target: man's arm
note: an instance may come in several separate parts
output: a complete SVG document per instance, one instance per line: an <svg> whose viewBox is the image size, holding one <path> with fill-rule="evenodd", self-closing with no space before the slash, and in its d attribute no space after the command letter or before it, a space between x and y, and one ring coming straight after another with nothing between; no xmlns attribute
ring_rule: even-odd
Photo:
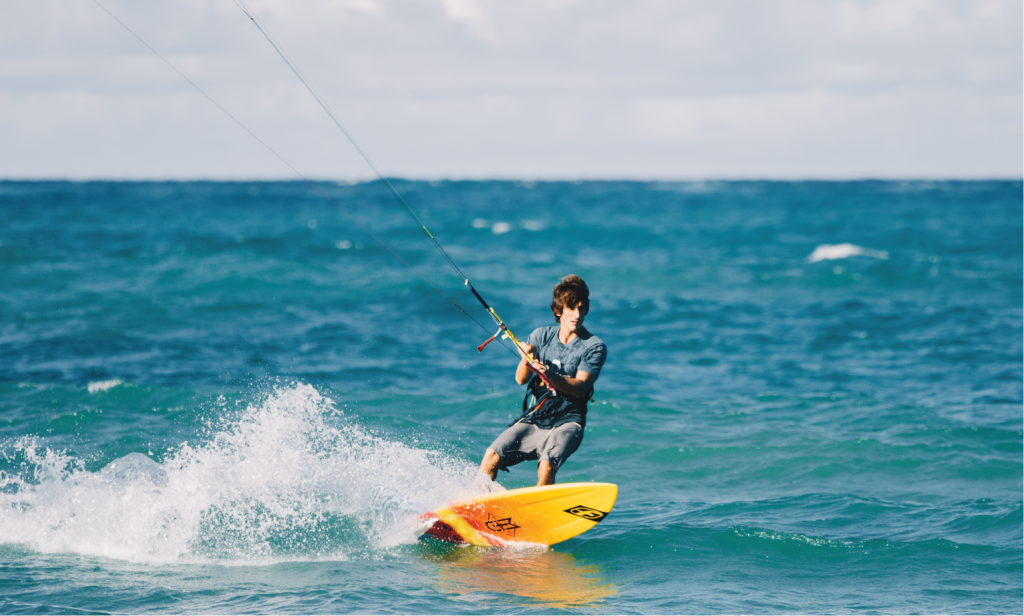
<svg viewBox="0 0 1024 616"><path fill-rule="evenodd" d="M591 383L595 380L595 376L582 370L578 370L575 377L563 377L552 372L545 372L545 376L549 379L556 389L574 398L584 398L588 396L592 387Z"/></svg>
<svg viewBox="0 0 1024 616"><path fill-rule="evenodd" d="M537 372L543 373L556 389L574 398L583 398L589 395L592 388L591 383L596 379L595 375L579 369L574 377L563 377L552 372L547 371L547 367L542 363L532 363L526 355L535 357L536 347L529 344L523 344L520 349L521 361L518 365L515 377L517 384L522 385L528 382L533 373L527 365L532 365Z"/></svg>
<svg viewBox="0 0 1024 616"><path fill-rule="evenodd" d="M518 385L522 385L526 383L532 375L532 373L527 366L528 361L527 354L531 356L535 357L536 347L529 344L522 344L519 350L522 359L517 368L515 379ZM543 372L543 364L534 364L535 367L540 366Z"/></svg>

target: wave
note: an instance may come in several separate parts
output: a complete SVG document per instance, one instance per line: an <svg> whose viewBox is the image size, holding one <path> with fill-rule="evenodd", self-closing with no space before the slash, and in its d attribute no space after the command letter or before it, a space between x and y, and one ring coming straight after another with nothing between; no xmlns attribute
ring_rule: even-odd
<svg viewBox="0 0 1024 616"><path fill-rule="evenodd" d="M832 260L843 259L855 256L865 256L885 260L889 259L889 253L886 251L870 249L847 243L833 245L825 244L817 246L811 254L806 258L806 263L813 263L825 260Z"/></svg>
<svg viewBox="0 0 1024 616"><path fill-rule="evenodd" d="M119 379L114 379L110 380L89 382L87 386L87 391L91 394L99 392L107 391L117 386L121 385L123 381Z"/></svg>
<svg viewBox="0 0 1024 616"><path fill-rule="evenodd" d="M21 438L2 450L7 460L21 458L20 470L0 473L0 543L20 545L37 552L86 554L142 563L206 562L260 564L290 560L341 560L415 541L414 515L431 506L475 493L476 467L449 454L421 449L373 435L343 416L334 403L307 384L278 387L219 430L211 429L205 442L177 446L161 464L140 453L131 453L94 472L87 471L83 460L43 446L37 439Z"/></svg>

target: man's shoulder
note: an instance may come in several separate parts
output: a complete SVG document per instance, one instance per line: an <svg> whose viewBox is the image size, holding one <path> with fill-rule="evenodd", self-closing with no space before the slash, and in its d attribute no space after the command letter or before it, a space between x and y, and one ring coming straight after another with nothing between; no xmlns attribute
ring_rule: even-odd
<svg viewBox="0 0 1024 616"><path fill-rule="evenodd" d="M606 347L606 345L602 339L587 330L580 334L576 334L584 346L588 348L600 346Z"/></svg>

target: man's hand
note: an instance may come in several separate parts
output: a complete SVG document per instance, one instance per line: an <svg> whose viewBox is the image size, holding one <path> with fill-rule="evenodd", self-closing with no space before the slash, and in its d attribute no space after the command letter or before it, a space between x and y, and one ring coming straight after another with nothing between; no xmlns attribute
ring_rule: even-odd
<svg viewBox="0 0 1024 616"><path fill-rule="evenodd" d="M548 367L536 357L536 347L529 344L522 344L519 349L522 359L522 363L528 363L536 372L545 373Z"/></svg>
<svg viewBox="0 0 1024 616"><path fill-rule="evenodd" d="M521 385L526 383L529 379L531 375L530 368L539 373L544 373L547 369L546 365L539 361L536 356L536 347L529 344L522 344L517 347L522 358L516 372L516 382Z"/></svg>

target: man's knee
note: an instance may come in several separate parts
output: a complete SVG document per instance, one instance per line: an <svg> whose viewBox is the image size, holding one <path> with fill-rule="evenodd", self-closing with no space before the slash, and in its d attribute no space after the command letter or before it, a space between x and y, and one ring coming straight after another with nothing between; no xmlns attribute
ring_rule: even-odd
<svg viewBox="0 0 1024 616"><path fill-rule="evenodd" d="M501 461L500 456L495 452L488 447L481 462L479 470L494 479Z"/></svg>

